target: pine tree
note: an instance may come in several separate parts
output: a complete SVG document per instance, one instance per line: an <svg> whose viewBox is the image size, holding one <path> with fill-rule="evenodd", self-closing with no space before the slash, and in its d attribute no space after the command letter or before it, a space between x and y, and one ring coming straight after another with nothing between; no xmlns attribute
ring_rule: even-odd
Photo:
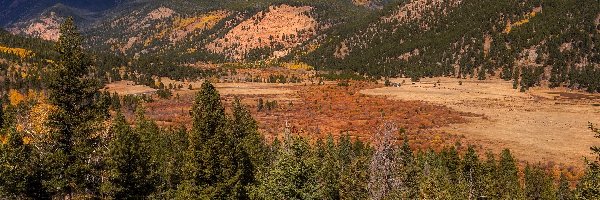
<svg viewBox="0 0 600 200"><path fill-rule="evenodd" d="M258 112L262 111L264 107L264 103L262 98L259 98L257 102L257 110Z"/></svg>
<svg viewBox="0 0 600 200"><path fill-rule="evenodd" d="M113 94L111 98L111 108L116 111L120 110L121 108L121 101L119 96L116 92L114 93Z"/></svg>
<svg viewBox="0 0 600 200"><path fill-rule="evenodd" d="M319 199L340 199L339 188L339 161L337 158L337 151L336 146L333 140L333 136L331 134L327 136L327 141L323 149L323 154L318 165L320 165L320 169L317 173L317 182L319 189L317 195Z"/></svg>
<svg viewBox="0 0 600 200"><path fill-rule="evenodd" d="M136 108L135 115L135 127L133 130L140 138L140 145L141 150L147 154L149 160L147 166L146 166L150 172L149 177L147 181L147 187L158 187L158 181L160 180L162 171L161 166L165 161L169 155L165 152L169 152L165 149L173 148L177 148L175 147L168 146L164 143L166 143L164 134L167 133L161 133L161 130L155 122L150 120L146 119L144 106L141 105Z"/></svg>
<svg viewBox="0 0 600 200"><path fill-rule="evenodd" d="M498 168L499 178L499 186L500 194L503 199L513 199L521 197L521 193L520 184L518 178L518 171L515 160L508 149L502 151Z"/></svg>
<svg viewBox="0 0 600 200"><path fill-rule="evenodd" d="M200 195L209 198L228 198L243 199L247 198L246 188L254 179L253 171L254 169L253 162L258 162L258 159L251 157L250 151L261 152L258 140L256 123L251 118L248 111L244 109L238 101L234 107L234 115L231 122L226 115L218 93L212 84L206 80L197 96L192 109L193 127L190 135L188 151L186 153L186 171L190 175L186 184L191 186L202 187Z"/></svg>
<svg viewBox="0 0 600 200"><path fill-rule="evenodd" d="M544 171L538 168L527 165L524 172L525 176L525 188L524 186L525 197L528 199L556 199L556 193L553 188L553 181L546 175Z"/></svg>
<svg viewBox="0 0 600 200"><path fill-rule="evenodd" d="M139 199L144 198L153 191L151 178L150 157L146 151L144 151L139 134L134 132L125 121L124 116L119 113L113 123L111 130L113 134L112 140L110 141L106 155L106 172L107 181L103 183L101 189L105 197L113 199Z"/></svg>
<svg viewBox="0 0 600 200"><path fill-rule="evenodd" d="M98 155L95 150L98 143L97 134L93 134L99 124L94 122L107 115L96 102L99 86L95 81L87 76L90 62L85 55L82 48L82 39L74 23L72 18L68 18L60 27L60 36L56 46L59 57L57 63L52 68L48 86L49 99L59 110L51 115L51 127L56 130L53 134L54 142L52 150L46 160L50 166L51 179L45 182L48 189L65 198L71 198L75 195L92 195L97 194L99 178L97 160Z"/></svg>
<svg viewBox="0 0 600 200"><path fill-rule="evenodd" d="M231 163L233 164L232 169L236 175L234 176L226 177L226 181L236 183L227 187L231 187L230 197L238 199L248 199L248 193L247 189L249 185L255 182L255 173L257 166L261 166L263 163L265 158L265 154L263 141L258 132L258 127L257 123L252 117L247 109L241 104L240 100L236 98L233 104L233 115L231 120L229 123L229 133L227 138L231 143L232 150L229 150L233 153Z"/></svg>
<svg viewBox="0 0 600 200"><path fill-rule="evenodd" d="M482 67L478 69L478 73L477 77L478 75L478 80L484 80L486 79L486 75L484 67Z"/></svg>
<svg viewBox="0 0 600 200"><path fill-rule="evenodd" d="M304 138L296 137L286 138L277 154L275 159L268 169L258 176L258 180L259 184L253 188L252 192L251 199L318 199L316 193L318 189L316 181L316 175L317 171L315 158L310 146Z"/></svg>
<svg viewBox="0 0 600 200"><path fill-rule="evenodd" d="M368 149L363 148L362 142L359 139L352 143L348 134L344 134L340 140L338 154L341 164L340 180L339 187L341 199L367 199L369 193L367 189L369 177L368 172L369 162L371 155Z"/></svg>
<svg viewBox="0 0 600 200"><path fill-rule="evenodd" d="M572 191L570 190L569 183L564 173L561 173L559 181L558 189L556 195L556 196L558 200L573 200L574 198Z"/></svg>
<svg viewBox="0 0 600 200"><path fill-rule="evenodd" d="M409 140L408 136L404 133L404 137L403 144L399 152L399 157L400 163L402 167L400 176L401 182L401 193L400 198L405 199L413 199L418 198L418 194L419 190L418 180L419 172L417 168L417 164L414 158L413 152L409 145Z"/></svg>
<svg viewBox="0 0 600 200"><path fill-rule="evenodd" d="M501 197L500 190L500 178L501 174L498 170L498 164L494 154L490 152L486 152L486 159L485 163L482 163L482 173L480 187L481 185L481 192L478 198L480 197L483 198L499 199Z"/></svg>
<svg viewBox="0 0 600 200"><path fill-rule="evenodd" d="M220 175L221 165L220 161L222 158L220 154L226 143L225 138L226 120L224 108L221 103L219 95L215 87L206 80L202 85L201 89L196 95L195 101L193 105L191 113L193 120L193 126L189 138L189 146L186 155L186 161L185 168L188 175L186 182L187 187L192 187L208 186L216 184Z"/></svg>

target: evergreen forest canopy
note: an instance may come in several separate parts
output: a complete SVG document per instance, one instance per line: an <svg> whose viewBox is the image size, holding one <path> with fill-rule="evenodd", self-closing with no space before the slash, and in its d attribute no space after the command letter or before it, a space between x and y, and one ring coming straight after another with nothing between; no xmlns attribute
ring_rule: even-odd
<svg viewBox="0 0 600 200"><path fill-rule="evenodd" d="M497 155L489 153L482 157L471 146L463 154L452 146L438 152L429 150L413 152L403 130L390 123L384 124L376 134L377 144L368 144L345 135L336 140L332 137L314 142L285 132L280 139L268 142L263 139L255 121L240 100L234 101L231 111L226 112L216 88L209 82L204 82L196 96L190 113L194 121L191 129L180 127L162 128L145 117L143 106L138 107L133 125L127 123L119 109L115 109L110 96L99 91L102 84L94 75L95 69L93 60L82 48L82 38L72 20L68 19L61 27L61 36L55 47L44 84L47 97L33 98L15 103L2 101L0 116L1 139L0 150L0 197L10 199L143 199L385 199L600 199L600 147L591 147L595 157L588 160L585 175L572 187L565 177L554 178L537 165L527 165L522 171L518 168L516 159L508 149ZM35 117L46 116L46 121L31 119L35 132L26 131L20 124L28 114ZM591 130L600 138L600 130L590 125ZM395 143L396 139L402 139L402 146Z"/></svg>

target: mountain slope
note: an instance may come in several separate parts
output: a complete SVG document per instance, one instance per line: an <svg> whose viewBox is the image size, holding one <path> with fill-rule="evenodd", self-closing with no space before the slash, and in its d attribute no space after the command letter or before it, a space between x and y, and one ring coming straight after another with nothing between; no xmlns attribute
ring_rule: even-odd
<svg viewBox="0 0 600 200"><path fill-rule="evenodd" d="M93 11L65 4L51 7L37 20L30 20L23 24L17 23L12 33L20 33L50 39L56 39L56 24L67 15L75 15L86 35L88 46L99 51L116 52L132 59L166 59L179 65L200 62L208 63L245 62L264 60L307 63L321 70L346 71L374 77L408 76L416 80L426 76L439 76L470 77L484 79L494 76L514 81L515 85L525 89L535 85L564 86L597 91L600 58L598 46L599 40L600 8L595 0L571 1L549 0L498 1L484 0L375 0L369 1L343 0L289 0L169 1L145 0L107 3L104 11ZM36 28L49 30L51 37L45 37Z"/></svg>

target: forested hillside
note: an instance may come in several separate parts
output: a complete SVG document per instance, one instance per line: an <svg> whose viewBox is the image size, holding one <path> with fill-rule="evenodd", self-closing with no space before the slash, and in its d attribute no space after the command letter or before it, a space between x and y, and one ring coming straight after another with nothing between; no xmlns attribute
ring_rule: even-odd
<svg viewBox="0 0 600 200"><path fill-rule="evenodd" d="M436 76L477 77L482 80L491 75L498 75L507 80L514 79L515 85L525 89L549 82L550 87L563 86L585 89L591 92L598 90L599 71L598 66L600 56L598 52L600 8L595 1L420 1L402 1L383 10L381 15L373 18L362 26L354 29L339 29L318 49L304 58L307 63L327 69L347 70L375 76L391 77L405 75L416 80L421 77Z"/></svg>
<svg viewBox="0 0 600 200"><path fill-rule="evenodd" d="M595 92L599 90L598 49L600 12L597 1L591 0L578 1L538 0L514 1L480 1L472 0L442 1L438 0L342 1L267 0L247 1L176 1L167 3L160 1L125 1L102 12L88 12L79 8L62 5L48 8L40 18L16 23L9 27L13 32L41 37L47 39L57 39L57 25L68 15L74 15L88 37L86 43L89 48L118 52L128 58L157 57L169 58L176 65L196 63L250 62L264 60L279 62L305 62L320 70L344 71L377 78L404 76L417 80L422 77L443 76L485 78L496 77L514 81L515 88L527 89L534 86L567 87Z"/></svg>

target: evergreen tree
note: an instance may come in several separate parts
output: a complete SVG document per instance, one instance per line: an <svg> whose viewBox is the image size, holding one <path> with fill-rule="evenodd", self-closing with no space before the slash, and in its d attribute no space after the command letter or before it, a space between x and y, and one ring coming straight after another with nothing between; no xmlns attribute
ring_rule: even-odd
<svg viewBox="0 0 600 200"><path fill-rule="evenodd" d="M230 198L243 199L248 198L246 188L254 180L253 173L254 168L253 163L261 159L252 158L250 152L260 148L258 140L256 123L251 118L248 111L243 109L239 101L234 106L234 115L232 121L227 118L218 93L212 84L208 82L203 83L201 91L197 95L192 110L193 126L190 136L185 167L189 177L186 184L193 187L200 187L201 196L212 198Z"/></svg>
<svg viewBox="0 0 600 200"><path fill-rule="evenodd" d="M166 149L175 148L179 148L177 147L167 146L165 136L168 133L161 132L161 130L155 122L145 118L145 107L142 105L136 107L135 116L135 127L133 130L139 137L141 151L145 152L149 160L148 161L147 167L150 173L147 179L147 187L159 187L158 183L163 175L162 165L170 154L169 155Z"/></svg>
<svg viewBox="0 0 600 200"><path fill-rule="evenodd" d="M520 184L518 178L518 171L515 160L508 149L504 149L501 154L498 168L498 172L500 175L498 180L499 184L498 187L500 194L503 199L510 199L521 198L521 193Z"/></svg>
<svg viewBox="0 0 600 200"><path fill-rule="evenodd" d="M258 127L257 123L252 117L247 109L241 104L240 100L236 98L233 105L233 115L229 127L229 133L227 138L231 143L232 149L230 150L233 154L232 163L232 170L234 170L235 176L227 177L229 180L226 181L235 183L229 187L231 187L231 197L238 199L248 199L248 186L255 182L255 172L257 167L263 164L265 158L263 141L258 132Z"/></svg>
<svg viewBox="0 0 600 200"><path fill-rule="evenodd" d="M224 159L220 154L226 146L225 136L226 132L226 120L224 108L221 103L219 95L213 85L207 81L202 84L201 90L196 95L195 101L192 108L191 114L193 118L193 126L189 138L189 146L186 155L186 161L185 168L188 175L186 184L191 187L206 187L216 184L219 180L221 174L219 173L222 168L220 160ZM201 194L204 195L212 195L210 194Z"/></svg>
<svg viewBox="0 0 600 200"><path fill-rule="evenodd" d="M419 189L418 180L419 172L417 168L417 164L414 158L413 152L409 145L409 140L407 135L405 134L402 146L399 151L399 157L401 168L400 178L401 182L400 193L399 198L406 199L414 199L419 197Z"/></svg>
<svg viewBox="0 0 600 200"><path fill-rule="evenodd" d="M575 199L571 190L570 191L569 183L564 173L561 173L559 181L558 189L556 194L557 200L571 200Z"/></svg>
<svg viewBox="0 0 600 200"><path fill-rule="evenodd" d="M316 194L318 190L316 181L317 177L315 175L317 170L315 160L309 144L304 138L296 137L291 137L284 140L283 145L279 150L275 159L268 169L258 176L259 184L253 190L251 195L252 199L318 199Z"/></svg>
<svg viewBox="0 0 600 200"><path fill-rule="evenodd" d="M525 195L526 199L556 199L556 193L553 188L553 181L546 175L544 171L536 167L534 167L527 165L524 172L525 176Z"/></svg>
<svg viewBox="0 0 600 200"><path fill-rule="evenodd" d="M102 185L101 189L105 197L113 199L142 199L149 195L153 190L151 178L150 158L147 152L143 148L139 133L134 132L125 121L124 116L119 113L114 121L111 129L113 136L108 146L108 150L106 154L106 168L105 175L107 179Z"/></svg>
<svg viewBox="0 0 600 200"><path fill-rule="evenodd" d="M116 111L120 110L121 108L121 103L119 95L116 92L112 94L111 101L111 108Z"/></svg>
<svg viewBox="0 0 600 200"><path fill-rule="evenodd" d="M322 161L318 163L320 168L317 173L317 177L318 193L317 195L319 199L340 199L339 188L339 172L340 168L336 150L337 152L336 146L333 140L333 137L330 133L327 138L327 141L323 149L322 157L318 158Z"/></svg>
<svg viewBox="0 0 600 200"><path fill-rule="evenodd" d="M483 198L500 198L500 194L499 190L500 190L499 182L500 172L497 171L498 167L497 162L493 153L487 151L486 156L486 160L482 167L481 188L481 192L479 196Z"/></svg>
<svg viewBox="0 0 600 200"><path fill-rule="evenodd" d="M478 80L485 80L486 78L486 76L485 69L482 67L478 69L478 76L477 74Z"/></svg>
<svg viewBox="0 0 600 200"><path fill-rule="evenodd" d="M341 167L339 189L341 199L368 199L368 189L367 189L369 177L368 170L371 156L371 152L363 146L362 142L358 140L354 142L351 142L349 137L346 133L340 140L338 155L342 164L339 166Z"/></svg>
<svg viewBox="0 0 600 200"><path fill-rule="evenodd" d="M258 112L262 111L264 107L264 103L262 98L259 98L257 102L257 110Z"/></svg>
<svg viewBox="0 0 600 200"><path fill-rule="evenodd" d="M96 102L99 85L87 76L90 63L82 50L82 39L74 23L72 18L68 18L60 27L61 35L56 45L56 49L59 55L58 59L52 70L48 85L49 101L59 109L51 115L51 127L56 130L53 134L54 141L52 150L46 160L50 166L51 179L45 182L46 188L65 198L71 198L75 195L97 195L97 191L99 179L98 172L98 154L95 150L99 140L94 132L99 124L94 122L105 116L106 111L101 109Z"/></svg>

